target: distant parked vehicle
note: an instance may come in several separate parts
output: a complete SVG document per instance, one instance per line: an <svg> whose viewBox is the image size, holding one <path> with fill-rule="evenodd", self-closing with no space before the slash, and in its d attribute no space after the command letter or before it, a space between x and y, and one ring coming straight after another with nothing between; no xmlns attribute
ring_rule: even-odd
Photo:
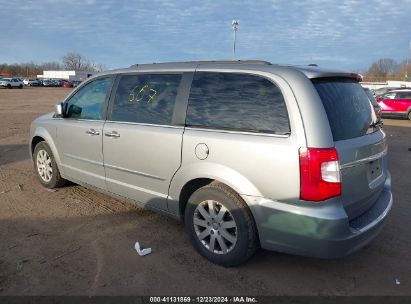
<svg viewBox="0 0 411 304"><path fill-rule="evenodd" d="M377 97L379 97L385 94L394 90L410 90L411 88L407 87L386 87L382 88L379 89L375 90L374 91L374 95Z"/></svg>
<svg viewBox="0 0 411 304"><path fill-rule="evenodd" d="M382 110L383 117L390 117L407 118L411 121L411 89L402 89L390 91L383 95L377 97L377 101Z"/></svg>
<svg viewBox="0 0 411 304"><path fill-rule="evenodd" d="M29 86L40 86L41 84L39 80L35 79L24 79L23 82L24 85Z"/></svg>
<svg viewBox="0 0 411 304"><path fill-rule="evenodd" d="M55 87L59 87L63 86L64 80L59 79L56 79L52 80L53 84Z"/></svg>
<svg viewBox="0 0 411 304"><path fill-rule="evenodd" d="M19 79L15 78L3 78L0 82L0 87L8 88L9 89L14 88L18 88L22 89L23 88L23 84Z"/></svg>
<svg viewBox="0 0 411 304"><path fill-rule="evenodd" d="M82 83L82 81L71 81L73 85L73 87L77 87L78 85Z"/></svg>
<svg viewBox="0 0 411 304"><path fill-rule="evenodd" d="M73 88L73 83L72 83L69 81L63 81L63 85L61 85L65 88Z"/></svg>
<svg viewBox="0 0 411 304"><path fill-rule="evenodd" d="M43 80L42 82L42 86L46 87L50 87L54 86L53 82L50 80Z"/></svg>

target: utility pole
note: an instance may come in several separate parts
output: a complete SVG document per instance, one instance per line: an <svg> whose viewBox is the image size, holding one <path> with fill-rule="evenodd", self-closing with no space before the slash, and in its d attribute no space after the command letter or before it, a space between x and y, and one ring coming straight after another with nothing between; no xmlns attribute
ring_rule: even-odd
<svg viewBox="0 0 411 304"><path fill-rule="evenodd" d="M234 20L233 18L232 23L232 28L234 33L233 46L233 60L235 60L236 41L236 35L239 25L239 20Z"/></svg>

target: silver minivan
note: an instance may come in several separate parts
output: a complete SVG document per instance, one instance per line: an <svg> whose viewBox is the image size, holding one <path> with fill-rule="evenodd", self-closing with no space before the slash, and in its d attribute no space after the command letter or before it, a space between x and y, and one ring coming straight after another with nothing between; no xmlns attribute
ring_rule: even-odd
<svg viewBox="0 0 411 304"><path fill-rule="evenodd" d="M192 243L200 254L215 263L226 266L238 265L250 258L259 246L266 249L314 257L331 258L345 256L365 245L378 234L392 205L391 181L387 166L387 140L379 120L366 94L358 82L360 78L358 74L324 70L313 66L283 66L261 61L215 61L133 65L129 68L105 72L92 77L80 85L61 103L56 105L56 110L37 119L31 124L30 151L40 183L49 188L62 186L66 180L140 204L146 207L183 220Z"/></svg>

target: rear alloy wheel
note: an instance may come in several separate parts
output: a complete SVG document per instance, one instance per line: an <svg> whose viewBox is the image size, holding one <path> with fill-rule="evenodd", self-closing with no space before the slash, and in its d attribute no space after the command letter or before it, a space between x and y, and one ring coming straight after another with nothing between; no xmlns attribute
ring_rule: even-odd
<svg viewBox="0 0 411 304"><path fill-rule="evenodd" d="M234 248L237 241L237 226L235 220L230 212L220 202L212 200L207 200L198 204L194 212L194 218L193 222L195 231L198 238L201 242L210 252L218 254L227 254Z"/></svg>
<svg viewBox="0 0 411 304"><path fill-rule="evenodd" d="M50 148L47 143L43 141L37 144L34 150L33 157L34 164L36 171L38 177L43 186L50 188L55 188L63 185L66 181L61 177L56 163L53 155Z"/></svg>
<svg viewBox="0 0 411 304"><path fill-rule="evenodd" d="M214 263L224 266L233 266L238 265L244 262L252 256L258 247L258 239L255 224L249 208L237 193L226 185L219 183L211 183L211 184L201 188L194 192L188 201L185 212L185 219L186 229L193 245L200 254Z"/></svg>

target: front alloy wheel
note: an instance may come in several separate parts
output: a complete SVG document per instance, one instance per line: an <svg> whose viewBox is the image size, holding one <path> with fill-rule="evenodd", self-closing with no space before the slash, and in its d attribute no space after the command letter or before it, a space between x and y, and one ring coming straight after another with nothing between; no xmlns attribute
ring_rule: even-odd
<svg viewBox="0 0 411 304"><path fill-rule="evenodd" d="M53 172L52 163L51 159L47 151L43 150L39 150L37 154L36 160L37 164L37 170L40 177L44 182L48 183L51 181Z"/></svg>
<svg viewBox="0 0 411 304"><path fill-rule="evenodd" d="M34 149L33 158L34 165L38 178L42 185L48 188L55 188L61 186L65 184L65 180L61 176L57 164L55 160L52 152L48 144L44 141L37 143Z"/></svg>

